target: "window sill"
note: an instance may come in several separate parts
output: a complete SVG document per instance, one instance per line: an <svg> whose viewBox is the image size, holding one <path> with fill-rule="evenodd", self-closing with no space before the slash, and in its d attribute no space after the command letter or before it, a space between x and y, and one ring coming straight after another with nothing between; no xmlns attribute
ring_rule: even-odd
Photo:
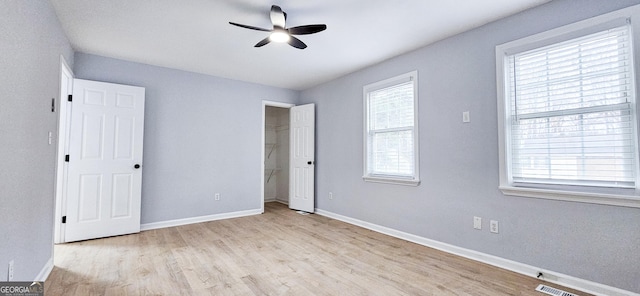
<svg viewBox="0 0 640 296"><path fill-rule="evenodd" d="M363 176L363 180L369 182L391 184L409 186L417 186L420 184L420 180L416 179L401 179L387 178L381 177L367 176Z"/></svg>
<svg viewBox="0 0 640 296"><path fill-rule="evenodd" d="M555 190L532 188L528 188L509 186L500 186L499 188L504 195L517 196L537 198L555 200L586 203L636 208L640 208L640 196L625 195L611 194L595 193Z"/></svg>

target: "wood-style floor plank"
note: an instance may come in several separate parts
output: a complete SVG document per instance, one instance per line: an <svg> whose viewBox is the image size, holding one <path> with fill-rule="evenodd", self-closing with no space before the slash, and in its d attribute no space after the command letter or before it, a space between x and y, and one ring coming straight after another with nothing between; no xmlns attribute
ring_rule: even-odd
<svg viewBox="0 0 640 296"><path fill-rule="evenodd" d="M492 295L521 295L542 296L535 288L541 281L392 237L318 215L300 215L280 203L267 203L263 215L224 220L146 231L136 234L65 244L55 246L54 269L45 284L45 295ZM588 295L567 288L557 287L579 295Z"/></svg>

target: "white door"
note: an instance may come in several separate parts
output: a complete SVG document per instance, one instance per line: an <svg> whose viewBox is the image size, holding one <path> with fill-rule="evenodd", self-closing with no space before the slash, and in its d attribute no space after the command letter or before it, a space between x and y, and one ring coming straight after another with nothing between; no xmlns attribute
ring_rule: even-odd
<svg viewBox="0 0 640 296"><path fill-rule="evenodd" d="M289 207L292 209L313 213L315 208L314 191L315 143L315 104L307 104L290 108L290 180Z"/></svg>
<svg viewBox="0 0 640 296"><path fill-rule="evenodd" d="M65 242L140 232L140 221L144 106L145 88L74 79L70 135L66 221L65 230Z"/></svg>

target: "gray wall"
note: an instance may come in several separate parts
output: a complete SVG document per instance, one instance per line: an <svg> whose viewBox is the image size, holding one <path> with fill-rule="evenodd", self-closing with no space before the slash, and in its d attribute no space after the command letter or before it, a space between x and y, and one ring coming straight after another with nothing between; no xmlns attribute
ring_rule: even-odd
<svg viewBox="0 0 640 296"><path fill-rule="evenodd" d="M52 256L52 239L54 204L54 176L56 144L48 145L47 136L50 131L56 134L58 114L50 111L51 98L57 98L59 90L60 54L64 55L68 63L73 63L73 52L49 1L23 0L1 0L0 5L0 281L7 281L8 261L15 260L14 280L30 281L36 277Z"/></svg>
<svg viewBox="0 0 640 296"><path fill-rule="evenodd" d="M317 103L316 174L317 208L439 241L635 292L640 292L640 209L505 196L499 190L495 54L496 45L638 3L634 1L575 0L571 1L554 1L542 6L453 37L302 92L301 101ZM369 183L362 181L363 113L362 86L416 69L419 73L419 125L421 185L417 187ZM500 221L500 234L492 234L487 230L490 218ZM472 229L473 215L483 217L483 231ZM462 124L462 111L470 111L471 123ZM334 199L329 201L328 192L333 192Z"/></svg>
<svg viewBox="0 0 640 296"><path fill-rule="evenodd" d="M448 39L303 92L298 92L84 54L76 54L74 72L80 78L143 86L147 90L142 223L147 223L259 208L261 144L261 99L296 103L301 96L304 102L317 102L317 208L436 240L640 293L640 230L640 210L636 209L504 196L498 190L497 131L494 48L498 44L634 4L640 1L556 0L548 4ZM55 145L47 145L47 133L56 131L57 114L49 111L50 98L58 98L59 58L61 54L74 66L73 52L48 1L32 0L1 0L0 5L0 260L0 281L7 279L7 262L15 260L15 280L33 280L51 257L54 199L54 175ZM362 179L362 85L417 69L419 72L421 185L417 187L365 183ZM489 218L501 221L501 233L495 236L487 231ZM473 215L484 217L483 231L472 230ZM461 124L461 111L471 111L471 124ZM221 201L213 201L214 192L222 193ZM334 192L334 200L328 200L328 191Z"/></svg>
<svg viewBox="0 0 640 296"><path fill-rule="evenodd" d="M262 100L295 103L299 97L299 92L148 65L80 53L76 53L74 71L77 78L146 87L145 125L143 165L142 212L142 223L148 223L238 211L259 209L261 188L262 118ZM221 193L220 201L214 201L214 193Z"/></svg>

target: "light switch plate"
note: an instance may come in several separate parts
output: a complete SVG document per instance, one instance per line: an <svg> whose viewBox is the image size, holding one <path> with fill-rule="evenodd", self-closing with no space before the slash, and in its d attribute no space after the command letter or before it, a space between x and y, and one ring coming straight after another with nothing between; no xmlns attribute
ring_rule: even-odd
<svg viewBox="0 0 640 296"><path fill-rule="evenodd" d="M476 229L480 230L481 228L482 223L481 222L481 217L474 216L474 229Z"/></svg>

